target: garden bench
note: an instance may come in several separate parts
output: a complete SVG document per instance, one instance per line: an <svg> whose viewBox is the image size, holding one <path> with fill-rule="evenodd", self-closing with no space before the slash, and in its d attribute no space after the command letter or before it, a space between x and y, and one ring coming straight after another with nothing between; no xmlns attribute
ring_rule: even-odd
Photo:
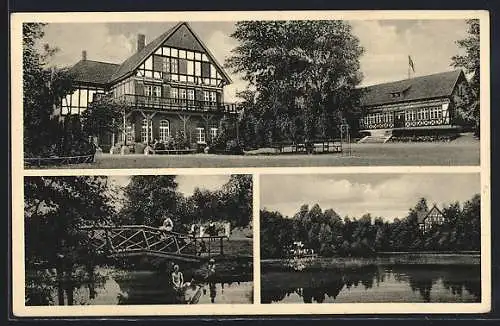
<svg viewBox="0 0 500 326"><path fill-rule="evenodd" d="M155 149L154 154L160 154L158 155L167 154L188 154L195 153L196 151L196 149L166 149L164 150L156 150Z"/></svg>

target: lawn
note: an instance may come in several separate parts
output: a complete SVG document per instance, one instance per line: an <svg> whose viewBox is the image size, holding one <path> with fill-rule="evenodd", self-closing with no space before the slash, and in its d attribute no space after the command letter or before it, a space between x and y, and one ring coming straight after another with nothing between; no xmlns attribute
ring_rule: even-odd
<svg viewBox="0 0 500 326"><path fill-rule="evenodd" d="M339 154L316 154L312 155L304 154L256 155L227 155L205 154L165 155L154 155L146 156L139 154L134 154L122 156L118 155L103 154L96 157L96 161L92 163L60 166L52 166L47 168L90 168L94 169L117 168L198 168L253 167L316 167L339 166L392 166L429 165L462 166L479 165L480 149L480 142L425 143L397 143L375 144L351 144L351 156L345 153Z"/></svg>

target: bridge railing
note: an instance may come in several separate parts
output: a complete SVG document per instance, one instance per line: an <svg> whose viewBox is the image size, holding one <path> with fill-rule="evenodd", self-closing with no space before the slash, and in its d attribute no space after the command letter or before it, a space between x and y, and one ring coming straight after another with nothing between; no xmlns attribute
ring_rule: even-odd
<svg viewBox="0 0 500 326"><path fill-rule="evenodd" d="M197 237L192 235L175 232L168 232L154 227L143 225L125 225L123 226L92 226L82 227L81 229L87 231L90 244L92 245L97 252L106 252L111 255L116 254L146 253L182 256L200 257L199 258L224 255L223 242L228 236L209 236Z"/></svg>

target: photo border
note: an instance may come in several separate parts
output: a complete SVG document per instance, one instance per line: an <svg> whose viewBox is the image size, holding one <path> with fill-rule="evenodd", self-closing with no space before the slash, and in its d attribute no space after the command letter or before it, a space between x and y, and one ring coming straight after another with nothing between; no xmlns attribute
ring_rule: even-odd
<svg viewBox="0 0 500 326"><path fill-rule="evenodd" d="M11 113L12 196L12 257L16 257L12 262L13 305L12 310L15 315L21 317L38 317L157 316L160 309L168 310L160 316L210 316L231 315L235 316L335 314L426 314L430 313L441 314L484 313L491 310L491 282L490 167L490 97L489 68L490 64L489 23L489 14L485 11L453 11L311 11L237 12L198 12L110 13L14 13L11 17L11 74L13 85L11 89ZM481 135L480 166L454 167L411 167L379 167L280 168L170 169L91 169L69 170L25 170L22 161L22 142L14 141L22 138L22 71L19 66L21 61L22 53L19 45L20 37L20 23L27 21L75 22L75 15L87 21L95 22L100 21L113 22L122 21L126 15L128 21L179 21L180 17L190 16L188 21L209 21L238 20L245 17L255 19L296 19L300 18L329 19L372 19L408 19L481 18ZM103 175L164 174L254 174L254 209L259 197L258 181L257 175L269 173L336 173L391 173L395 171L407 171L414 173L420 171L442 171L439 173L450 173L443 170L477 171L481 173L481 242L482 297L488 294L487 300L478 304L466 304L458 303L444 304L434 303L421 305L413 303L403 304L369 304L365 303L345 304L300 304L272 305L272 309L262 308L268 304L232 305L210 305L194 309L186 309L170 305L138 306L76 306L24 307L24 237L22 220L19 216L23 210L23 179L25 175ZM254 300L260 297L260 286L256 296L257 284L256 280L260 273L260 268L255 274L255 268L260 265L260 254L258 242L258 223L254 228ZM254 210L254 224L258 219L258 210ZM20 288L22 283L22 291L16 290ZM278 308L285 305L286 309ZM214 314L214 307L218 308Z"/></svg>

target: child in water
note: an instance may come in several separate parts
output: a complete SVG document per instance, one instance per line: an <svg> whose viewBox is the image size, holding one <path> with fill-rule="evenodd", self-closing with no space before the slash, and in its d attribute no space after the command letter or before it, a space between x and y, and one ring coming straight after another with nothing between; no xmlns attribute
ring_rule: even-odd
<svg viewBox="0 0 500 326"><path fill-rule="evenodd" d="M172 280L173 288L177 291L183 288L184 281L182 272L179 271L179 267L178 265L174 265L174 269L171 275L172 276Z"/></svg>

